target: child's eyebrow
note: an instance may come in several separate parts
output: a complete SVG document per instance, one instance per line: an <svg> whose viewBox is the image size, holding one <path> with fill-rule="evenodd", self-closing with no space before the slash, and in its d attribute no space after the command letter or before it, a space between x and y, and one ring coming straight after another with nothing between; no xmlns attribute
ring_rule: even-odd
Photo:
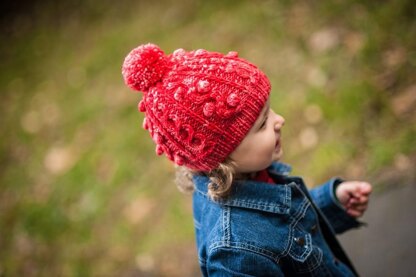
<svg viewBox="0 0 416 277"><path fill-rule="evenodd" d="M267 104L266 108L263 113L262 116L263 120L266 116L267 117L268 114L270 109L270 104Z"/></svg>

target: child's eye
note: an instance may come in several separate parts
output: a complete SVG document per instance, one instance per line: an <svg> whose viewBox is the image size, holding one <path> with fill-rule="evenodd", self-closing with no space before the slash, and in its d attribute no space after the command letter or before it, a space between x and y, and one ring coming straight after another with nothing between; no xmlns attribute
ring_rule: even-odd
<svg viewBox="0 0 416 277"><path fill-rule="evenodd" d="M263 129L266 125L266 124L268 117L266 117L262 123L259 129Z"/></svg>

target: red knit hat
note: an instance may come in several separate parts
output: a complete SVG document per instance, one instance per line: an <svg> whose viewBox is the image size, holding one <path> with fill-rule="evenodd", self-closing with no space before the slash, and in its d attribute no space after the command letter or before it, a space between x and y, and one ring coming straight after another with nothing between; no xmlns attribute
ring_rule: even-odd
<svg viewBox="0 0 416 277"><path fill-rule="evenodd" d="M133 49L126 57L122 68L122 72L125 82L130 88L143 92L143 97L139 104L139 110L145 113L143 127L149 131L153 140L157 144L156 151L159 155L163 153L178 165L183 165L195 170L208 171L214 169L229 156L244 138L258 117L268 98L271 88L269 80L256 66L238 57L237 52L230 52L225 55L200 49L188 52L182 49L177 49L172 55L167 55L157 46L153 44L146 44Z"/></svg>

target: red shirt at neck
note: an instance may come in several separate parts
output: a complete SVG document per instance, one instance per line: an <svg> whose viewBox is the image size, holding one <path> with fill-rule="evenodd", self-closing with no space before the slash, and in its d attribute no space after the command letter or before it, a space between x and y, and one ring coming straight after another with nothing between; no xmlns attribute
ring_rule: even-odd
<svg viewBox="0 0 416 277"><path fill-rule="evenodd" d="M264 182L266 183L275 184L275 182L270 176L267 170L265 168L264 170L257 172L253 179L255 181Z"/></svg>

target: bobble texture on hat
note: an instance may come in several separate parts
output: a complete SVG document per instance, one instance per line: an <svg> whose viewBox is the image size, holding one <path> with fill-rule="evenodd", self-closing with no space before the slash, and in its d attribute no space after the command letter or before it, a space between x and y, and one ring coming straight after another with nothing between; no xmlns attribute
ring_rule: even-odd
<svg viewBox="0 0 416 277"><path fill-rule="evenodd" d="M145 116L143 127L148 130L153 140L156 144L156 151L158 155L164 154L178 165L184 165L194 170L207 171L214 169L229 156L244 138L258 117L270 93L270 83L267 77L257 67L245 60L238 57L237 52L230 52L226 55L201 49L188 52L182 49L175 50L172 55L167 55L157 46L153 44L145 44L134 49L126 56L122 69L122 73L126 84L132 89L143 92L143 97L138 106L139 111L144 112Z"/></svg>

